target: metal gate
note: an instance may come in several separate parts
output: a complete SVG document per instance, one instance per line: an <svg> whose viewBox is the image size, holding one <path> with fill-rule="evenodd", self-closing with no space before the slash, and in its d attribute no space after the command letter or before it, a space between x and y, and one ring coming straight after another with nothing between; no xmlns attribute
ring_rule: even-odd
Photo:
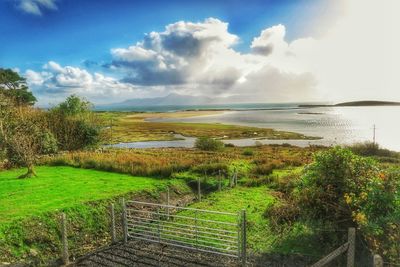
<svg viewBox="0 0 400 267"><path fill-rule="evenodd" d="M246 214L244 210L237 213L232 213L189 208L158 204L134 201L128 201L123 204L124 233L125 241L129 239L136 239L160 243L193 250L212 253L237 258L245 265L246 259Z"/></svg>

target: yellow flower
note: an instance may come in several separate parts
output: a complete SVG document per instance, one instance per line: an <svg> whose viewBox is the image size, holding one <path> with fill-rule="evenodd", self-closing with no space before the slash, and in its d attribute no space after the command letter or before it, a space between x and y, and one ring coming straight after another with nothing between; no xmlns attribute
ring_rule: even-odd
<svg viewBox="0 0 400 267"><path fill-rule="evenodd" d="M347 193L344 195L345 201L348 205L351 204L352 200L352 199Z"/></svg>
<svg viewBox="0 0 400 267"><path fill-rule="evenodd" d="M366 224L367 220L366 215L361 212L360 212L356 214L355 219L356 222L361 225Z"/></svg>

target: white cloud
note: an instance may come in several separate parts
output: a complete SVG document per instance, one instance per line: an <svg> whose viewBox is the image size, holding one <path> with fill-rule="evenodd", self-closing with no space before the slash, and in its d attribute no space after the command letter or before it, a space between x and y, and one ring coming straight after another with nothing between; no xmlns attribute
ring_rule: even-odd
<svg viewBox="0 0 400 267"><path fill-rule="evenodd" d="M234 46L240 38L228 31L228 23L212 18L197 23L180 21L166 26L164 32L150 32L139 42L130 46L111 49L113 61L107 65L113 72L124 77L121 81L101 74L93 74L84 69L70 66L61 66L54 62L48 62L41 72L27 71L28 81L37 88L42 87L42 92L79 92L105 102L117 99L164 95L170 92L195 95L220 96L229 96L236 95L241 102L259 101L299 101L316 100L335 101L365 99L383 99L400 100L400 77L398 73L400 58L400 34L397 30L400 20L395 11L400 9L400 3L395 0L378 1L374 0L359 0L343 1L344 14L328 27L323 35L317 38L310 37L297 39L290 42L286 40L286 28L281 24L266 28L252 40L249 53L239 53Z"/></svg>
<svg viewBox="0 0 400 267"><path fill-rule="evenodd" d="M34 93L39 96L41 106L51 103L58 102L70 94L78 94L98 103L106 103L112 101L117 101L125 99L127 97L142 97L156 89L144 90L131 84L123 83L114 78L98 73L91 74L87 70L76 67L68 66L62 66L54 61L50 61L43 66L43 70L39 72L28 70L24 73L29 85Z"/></svg>
<svg viewBox="0 0 400 267"><path fill-rule="evenodd" d="M110 50L114 60L111 65L115 70L123 72L125 76L124 81L132 84L165 86L167 90L181 93L199 95L229 95L233 93L245 95L258 95L263 94L272 101L281 101L289 97L281 92L288 92L288 85L283 86L285 78L296 92L295 80L310 79L305 83L301 83L302 87L311 86L307 90L314 88L314 80L311 74L304 76L300 73L292 73L286 70L282 72L280 64L273 64L270 59L266 59L265 55L277 55L284 54L288 48L288 44L284 41L285 33L285 27L281 25L274 26L263 31L260 37L254 39L252 46L254 54L241 54L232 47L239 41L239 37L228 32L228 24L217 19L210 18L198 23L180 21L166 26L165 31L161 32L152 32L146 35L144 40L126 48L117 48ZM270 84L271 75L264 75L267 68L275 77ZM255 77L257 77L257 82L248 82ZM280 91L274 94L273 90ZM300 94L292 94L293 97ZM249 99L243 98L243 102Z"/></svg>
<svg viewBox="0 0 400 267"><path fill-rule="evenodd" d="M17 0L19 1L18 8L23 11L27 13L39 16L43 15L42 14L42 10L46 9L53 10L57 10L56 0Z"/></svg>

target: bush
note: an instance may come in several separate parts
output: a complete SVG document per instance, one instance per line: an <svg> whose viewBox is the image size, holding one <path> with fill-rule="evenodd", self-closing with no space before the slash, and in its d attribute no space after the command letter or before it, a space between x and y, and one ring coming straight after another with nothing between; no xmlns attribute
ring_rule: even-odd
<svg viewBox="0 0 400 267"><path fill-rule="evenodd" d="M400 221L399 196L398 191L400 187L400 176L398 172L382 171L374 159L357 156L348 149L336 147L329 150L316 154L314 162L308 166L293 194L299 205L304 217L330 222L336 222L337 227L344 228L355 225L362 233L372 249L381 249L380 253L384 255L399 257L400 248L396 248L399 238Z"/></svg>
<svg viewBox="0 0 400 267"><path fill-rule="evenodd" d="M261 164L263 165L258 165L253 169L253 173L255 174L262 175L268 175L272 174L273 170L277 167L273 164Z"/></svg>
<svg viewBox="0 0 400 267"><path fill-rule="evenodd" d="M249 148L245 148L243 152L241 153L245 156L253 156L254 155L254 151L253 150Z"/></svg>
<svg viewBox="0 0 400 267"><path fill-rule="evenodd" d="M208 137L201 137L197 139L195 143L195 147L201 150L210 151L219 151L223 149L224 148L224 144L222 141L213 139Z"/></svg>

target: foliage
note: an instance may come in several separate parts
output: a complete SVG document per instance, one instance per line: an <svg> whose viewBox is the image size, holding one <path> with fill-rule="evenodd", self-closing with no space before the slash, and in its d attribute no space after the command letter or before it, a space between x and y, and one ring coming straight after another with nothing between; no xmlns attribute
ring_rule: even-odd
<svg viewBox="0 0 400 267"><path fill-rule="evenodd" d="M85 151L65 153L48 157L43 157L40 164L53 164L96 169L130 174L135 175L169 177L173 173L191 170L197 173L203 174L205 170L209 174L217 169L222 168L232 176L235 166L239 172L242 164L244 168L245 173L239 175L249 176L249 170L258 164L262 164L266 162L271 162L280 167L290 166L295 159L299 159L305 164L311 162L311 152L315 149L294 147L287 148L281 147L262 146L254 149L258 152L251 158L242 154L243 148L238 147L226 148L222 151L212 152L193 149L179 148L148 149L144 150L130 149L102 149L98 151Z"/></svg>
<svg viewBox="0 0 400 267"><path fill-rule="evenodd" d="M9 109L11 115L5 116L0 133L0 140L1 146L5 149L7 157L10 163L17 166L25 166L28 168L28 172L20 178L27 178L35 175L34 166L39 155L56 152L57 146L55 139L51 132L49 131L42 111L33 108L29 106L22 107L10 106Z"/></svg>
<svg viewBox="0 0 400 267"><path fill-rule="evenodd" d="M206 151L219 151L223 149L224 148L224 144L222 141L207 137L201 137L197 139L195 143L195 147L198 149Z"/></svg>
<svg viewBox="0 0 400 267"><path fill-rule="evenodd" d="M254 155L254 151L250 148L245 148L243 152L243 155L246 156L253 156Z"/></svg>
<svg viewBox="0 0 400 267"><path fill-rule="evenodd" d="M300 209L302 218L333 223L339 228L344 229L350 226L355 226L360 230L372 249L381 249L380 253L389 257L400 253L395 245L398 239L398 230L400 226L399 198L400 176L398 172L389 172L381 169L374 159L361 157L354 154L348 149L335 147L316 154L313 163L307 166L297 185L292 192L286 199L296 203Z"/></svg>
<svg viewBox="0 0 400 267"><path fill-rule="evenodd" d="M100 142L100 122L96 115L90 110L92 105L87 101L76 96L72 95L57 106L50 110L47 114L48 123L52 132L57 140L61 150L76 150L94 147Z"/></svg>
<svg viewBox="0 0 400 267"><path fill-rule="evenodd" d="M22 77L16 72L10 69L6 69L0 68L0 90L6 97L10 98L14 101L19 105L33 105L37 101L32 92L28 91L28 87L26 83L26 79Z"/></svg>
<svg viewBox="0 0 400 267"><path fill-rule="evenodd" d="M357 143L350 146L349 147L350 150L354 153L358 155L365 156L369 156L382 157L387 158L400 159L400 153L386 149L380 147L378 143L369 142L365 142L363 143Z"/></svg>
<svg viewBox="0 0 400 267"><path fill-rule="evenodd" d="M76 95L72 95L68 97L67 97L65 101L61 103L57 106L54 109L67 116L81 116L86 114L90 112L93 106L90 102L84 99L83 99Z"/></svg>

